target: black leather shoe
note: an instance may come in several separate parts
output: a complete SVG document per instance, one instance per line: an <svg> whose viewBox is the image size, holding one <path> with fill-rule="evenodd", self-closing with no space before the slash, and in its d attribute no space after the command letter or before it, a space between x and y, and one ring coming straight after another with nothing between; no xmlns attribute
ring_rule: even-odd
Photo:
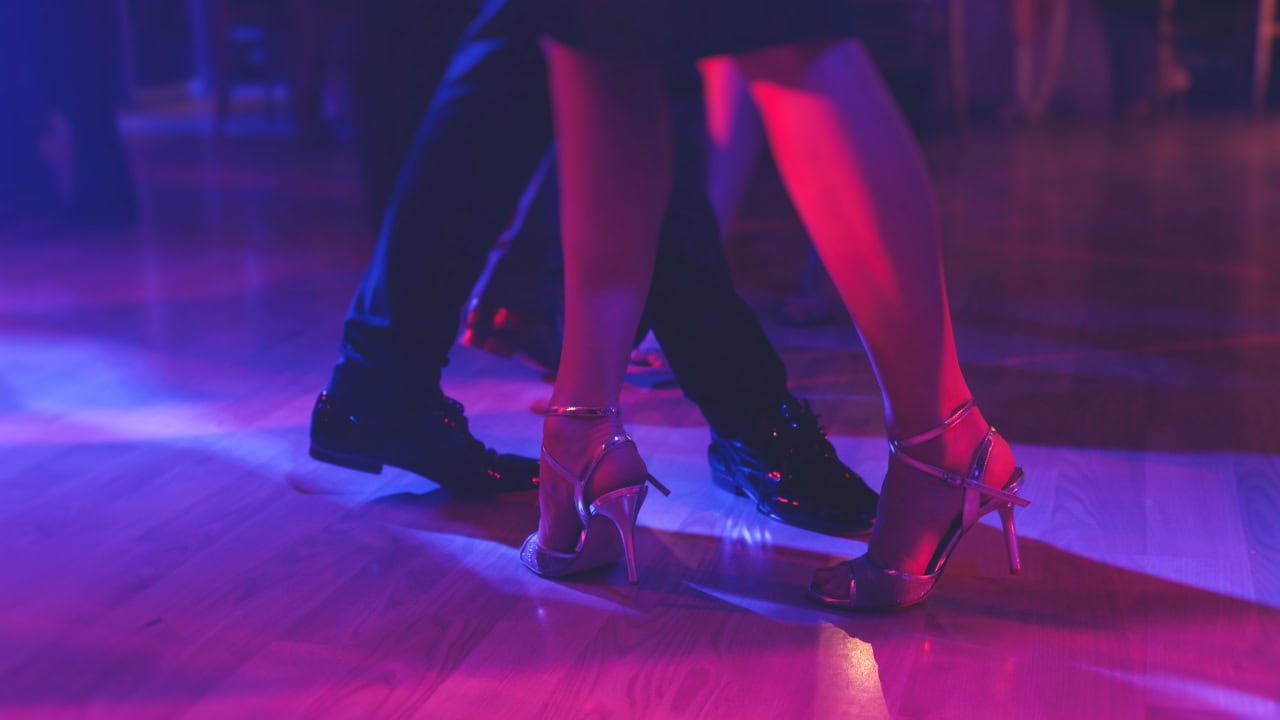
<svg viewBox="0 0 1280 720"><path fill-rule="evenodd" d="M841 461L807 403L792 398L735 438L723 437L713 431L708 457L715 483L728 490L752 499L761 513L789 524L826 533L853 534L869 531L874 521L878 496L864 481Z"/></svg>
<svg viewBox="0 0 1280 720"><path fill-rule="evenodd" d="M369 473L380 473L385 464L420 474L457 494L486 495L501 492L531 490L537 487L538 463L534 459L495 452L470 434L462 403L444 396L436 403L426 403L412 411L378 412L357 409L355 403L345 402L327 390L319 395L312 415L310 455L317 460Z"/></svg>
<svg viewBox="0 0 1280 720"><path fill-rule="evenodd" d="M518 356L528 364L553 376L557 373L562 347L563 309L549 309L544 312L524 312L504 306L494 307L482 298L474 303L466 318L464 331L460 340L461 344L505 358ZM649 332L648 324L641 323L632 346L638 348Z"/></svg>

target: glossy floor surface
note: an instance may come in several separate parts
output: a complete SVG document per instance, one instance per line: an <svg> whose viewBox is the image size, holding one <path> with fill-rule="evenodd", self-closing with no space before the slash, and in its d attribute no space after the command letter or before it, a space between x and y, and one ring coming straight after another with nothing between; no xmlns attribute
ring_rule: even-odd
<svg viewBox="0 0 1280 720"><path fill-rule="evenodd" d="M986 412L1015 443L1033 505L1020 515L1025 573L1008 577L995 527L980 527L962 544L937 593L923 608L886 616L841 616L807 605L801 592L813 567L864 551L861 541L807 533L772 522L708 482L705 424L675 389L630 387L625 400L630 425L653 469L675 492L651 498L640 521L641 584L629 588L620 570L564 583L539 579L518 564L516 546L536 524L534 497L517 495L489 504L452 498L427 481L395 470L373 477L322 465L306 457L307 413L333 362L342 313L370 248L352 159L342 147L322 159L303 159L282 139L164 133L145 124L131 134L146 216L138 231L89 234L5 226L0 244L0 717L813 718L1161 718L1277 717L1280 704L1280 123L1222 119L1144 126L978 134L966 146L930 145L947 232L946 249L962 355ZM788 330L769 321L800 394L813 399L844 458L878 486L886 461L877 389L851 327ZM535 453L540 419L528 411L550 388L529 368L460 348L445 380L480 436L502 449ZM759 182L731 246L735 270L768 319L803 252L802 236L775 185Z"/></svg>

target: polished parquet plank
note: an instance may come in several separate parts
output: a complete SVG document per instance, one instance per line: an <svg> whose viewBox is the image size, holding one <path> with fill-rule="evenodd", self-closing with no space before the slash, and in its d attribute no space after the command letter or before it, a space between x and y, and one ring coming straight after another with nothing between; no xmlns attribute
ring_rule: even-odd
<svg viewBox="0 0 1280 720"><path fill-rule="evenodd" d="M976 133L964 146L943 139L925 148L936 173L960 349L974 389L1027 468L1030 509L1020 515L1025 573L1009 579L996 526L978 527L959 549L937 595L919 610L884 616L839 616L808 605L800 592L814 566L863 552L863 540L821 536L774 523L707 482L705 425L696 409L668 386L627 388L628 421L652 468L676 493L647 503L640 532L641 584L631 588L618 570L555 583L519 568L515 549L536 523L535 497L517 494L489 503L451 498L428 481L397 470L370 476L321 465L305 456L309 407L334 358L340 319L370 247L349 147L303 157L279 139L232 136L219 141L136 117L130 139L143 195L145 221L138 230L95 234L38 226L0 227L0 718L810 718L1259 718L1280 716L1280 255L1280 123L1223 117L1160 124ZM775 325L776 304L805 253L803 234L775 180L762 174L730 243L730 263L786 358L795 390L813 401L842 456L877 486L887 461L872 370L848 324L799 331ZM528 410L550 387L522 365L460 348L446 374L446 389L465 403L477 434L502 449L535 454L540 420Z"/></svg>

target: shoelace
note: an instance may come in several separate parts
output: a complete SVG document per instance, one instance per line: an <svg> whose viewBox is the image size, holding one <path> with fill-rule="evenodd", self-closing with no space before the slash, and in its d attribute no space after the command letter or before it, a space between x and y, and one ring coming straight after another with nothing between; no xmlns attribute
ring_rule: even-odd
<svg viewBox="0 0 1280 720"><path fill-rule="evenodd" d="M788 416L789 424L784 424L776 435L781 442L784 435L791 440L785 443L786 455L799 455L799 450L806 449L818 450L824 456L834 454L834 449L820 420L820 416L812 411L808 403L801 401L798 405L798 411Z"/></svg>
<svg viewBox="0 0 1280 720"><path fill-rule="evenodd" d="M819 457L822 465L840 464L837 455L818 414L814 413L807 402L801 401L796 404L794 411L785 418L786 422L776 429L775 437L779 445L783 467L797 484L815 488L823 487L828 489L847 490L846 481L828 468L826 472L807 472Z"/></svg>
<svg viewBox="0 0 1280 720"><path fill-rule="evenodd" d="M473 436L469 429L469 421L465 414L465 408L462 403L448 396L443 396L444 402L444 408L441 413L446 423L452 424L458 431L461 436L466 438L466 446L474 452L481 454L492 460L497 454L495 450L486 447L483 442Z"/></svg>

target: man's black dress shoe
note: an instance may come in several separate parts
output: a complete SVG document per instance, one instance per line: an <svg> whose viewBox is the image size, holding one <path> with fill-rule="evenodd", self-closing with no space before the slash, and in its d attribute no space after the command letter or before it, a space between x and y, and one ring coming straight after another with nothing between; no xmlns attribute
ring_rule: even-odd
<svg viewBox="0 0 1280 720"><path fill-rule="evenodd" d="M478 303L468 312L460 344L505 358L518 356L528 364L552 376L556 374L560 360L563 316L550 316L536 317L504 307L493 309ZM648 324L641 323L632 346L638 348L649 332Z"/></svg>
<svg viewBox="0 0 1280 720"><path fill-rule="evenodd" d="M317 460L369 473L380 473L385 464L420 474L457 494L485 495L501 492L531 490L537 487L538 462L530 458L497 452L487 448L469 432L463 406L455 400L442 395L440 400L423 404L411 410L374 411L357 408L357 403L345 401L327 390L319 395L312 415L310 455Z"/></svg>
<svg viewBox="0 0 1280 720"><path fill-rule="evenodd" d="M755 500L759 512L789 524L828 533L853 534L868 531L874 522L878 496L864 481L841 461L807 403L792 398L733 438L713 433L708 453L713 479L720 487Z"/></svg>

